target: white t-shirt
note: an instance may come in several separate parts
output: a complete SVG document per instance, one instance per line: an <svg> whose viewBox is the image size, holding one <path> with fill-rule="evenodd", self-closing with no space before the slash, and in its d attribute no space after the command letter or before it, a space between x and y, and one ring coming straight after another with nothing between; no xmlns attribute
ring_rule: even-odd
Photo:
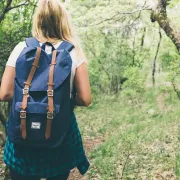
<svg viewBox="0 0 180 180"><path fill-rule="evenodd" d="M71 78L71 85L70 89L72 93L72 91L74 78L76 70L77 66L78 67L85 62L87 62L85 58L82 57L78 57L75 47L70 53L71 59L72 57L72 61ZM17 45L16 46L10 55L10 56L6 64L6 66L16 67L14 66L16 66L16 62L20 54L25 47L27 47L26 43L25 42L24 40L23 42L21 42ZM52 47L48 46L47 45L45 49L46 53L50 54L51 52L51 48ZM59 43L53 45L56 50L62 42L61 40L60 42L57 42ZM42 45L42 43L39 44Z"/></svg>

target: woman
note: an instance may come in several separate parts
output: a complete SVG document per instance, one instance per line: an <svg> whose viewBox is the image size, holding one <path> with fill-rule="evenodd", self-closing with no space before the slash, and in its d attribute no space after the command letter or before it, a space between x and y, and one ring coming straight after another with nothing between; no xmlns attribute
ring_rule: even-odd
<svg viewBox="0 0 180 180"><path fill-rule="evenodd" d="M64 180L68 178L70 170L76 167L78 168L81 174L85 174L89 166L89 163L87 159L83 148L81 136L78 128L74 114L72 115L72 123L64 140L64 143L58 148L50 150L33 151L28 148L19 149L18 147L7 139L4 151L4 160L8 167L10 167L11 179L14 180L40 180L40 178L46 178L49 180ZM70 53L72 60L71 91L74 83L76 88L77 93L75 101L77 105L84 106L89 106L91 102L91 97L90 86L88 76L87 65L83 51L79 47L73 33L74 33L70 24L66 10L62 6L57 0L41 0L38 4L36 11L34 15L32 33L35 38L39 41L40 45L46 42L50 42L56 50L63 40L70 41L75 47ZM12 99L14 91L14 82L16 61L21 52L26 46L26 42L20 42L15 48L11 54L7 62L6 67L4 72L0 89L0 101L9 101ZM51 51L50 46L47 45L45 50L48 54Z"/></svg>

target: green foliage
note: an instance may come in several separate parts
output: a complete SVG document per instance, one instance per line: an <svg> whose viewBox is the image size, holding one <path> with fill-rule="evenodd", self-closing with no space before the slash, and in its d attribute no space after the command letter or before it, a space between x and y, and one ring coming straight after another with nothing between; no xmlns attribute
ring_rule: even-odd
<svg viewBox="0 0 180 180"><path fill-rule="evenodd" d="M172 81L176 79L178 79L178 78L180 74L180 67L179 69L180 65L180 59L176 59L172 61L171 60L169 67L168 66L169 72L169 79Z"/></svg>
<svg viewBox="0 0 180 180"><path fill-rule="evenodd" d="M172 8L178 4L179 2L179 0L168 0L167 3L170 8Z"/></svg>
<svg viewBox="0 0 180 180"><path fill-rule="evenodd" d="M180 154L178 153L177 152L176 159L176 176L179 177L180 177Z"/></svg>
<svg viewBox="0 0 180 180"><path fill-rule="evenodd" d="M126 76L128 80L124 83L123 87L139 93L141 93L145 92L145 85L144 87L145 83L146 77L144 73L139 70L139 68L135 67L129 67L125 72L125 78Z"/></svg>
<svg viewBox="0 0 180 180"><path fill-rule="evenodd" d="M13 9L8 13L6 14L5 19L1 22L0 31L0 62L1 66L0 71L0 78L1 76L1 75L7 60L9 56L11 51L12 51L16 44L23 40L24 40L25 37L27 37L31 36L31 29L32 17L34 9L34 4L35 0L31 0L31 1L28 6L21 6L18 8ZM14 7L22 3L22 1L17 0L12 2L11 7ZM0 8L0 12L4 10L3 9L5 6L5 2L4 4L2 3Z"/></svg>

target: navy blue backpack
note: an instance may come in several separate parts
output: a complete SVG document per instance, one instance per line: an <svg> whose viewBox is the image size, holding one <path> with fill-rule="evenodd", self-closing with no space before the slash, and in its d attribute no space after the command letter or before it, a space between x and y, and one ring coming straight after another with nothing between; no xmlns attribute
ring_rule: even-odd
<svg viewBox="0 0 180 180"><path fill-rule="evenodd" d="M51 43L45 43L40 48L39 42L34 38L27 38L26 41L27 46L21 53L16 62L16 71L14 95L12 104L12 108L8 124L8 137L10 141L18 145L36 148L55 148L61 144L67 132L71 122L73 107L70 92L70 84L72 61L70 54L70 52L75 46L64 40L56 51ZM45 51L46 44L52 47L52 53L48 55Z"/></svg>

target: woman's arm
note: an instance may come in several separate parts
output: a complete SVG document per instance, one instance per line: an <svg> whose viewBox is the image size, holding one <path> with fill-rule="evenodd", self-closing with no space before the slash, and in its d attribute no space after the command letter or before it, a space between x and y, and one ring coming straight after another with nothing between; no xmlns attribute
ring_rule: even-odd
<svg viewBox="0 0 180 180"><path fill-rule="evenodd" d="M2 79L0 89L0 101L10 101L12 99L14 92L14 82L15 72L15 68L10 66L6 66Z"/></svg>
<svg viewBox="0 0 180 180"><path fill-rule="evenodd" d="M76 98L76 104L79 106L84 106L88 107L91 103L92 98L91 95L90 85L89 80L88 74L87 65L88 64L84 63L83 64L79 66L76 70L75 77L75 85L77 93Z"/></svg>
<svg viewBox="0 0 180 180"><path fill-rule="evenodd" d="M24 48L25 46L26 48L26 43L24 42L20 42L20 43L16 45L16 46L11 53L8 60L6 64L6 67L3 75L2 80L0 87L0 101L10 101L12 98L14 94L14 85L15 69L16 61L18 58L20 54Z"/></svg>

